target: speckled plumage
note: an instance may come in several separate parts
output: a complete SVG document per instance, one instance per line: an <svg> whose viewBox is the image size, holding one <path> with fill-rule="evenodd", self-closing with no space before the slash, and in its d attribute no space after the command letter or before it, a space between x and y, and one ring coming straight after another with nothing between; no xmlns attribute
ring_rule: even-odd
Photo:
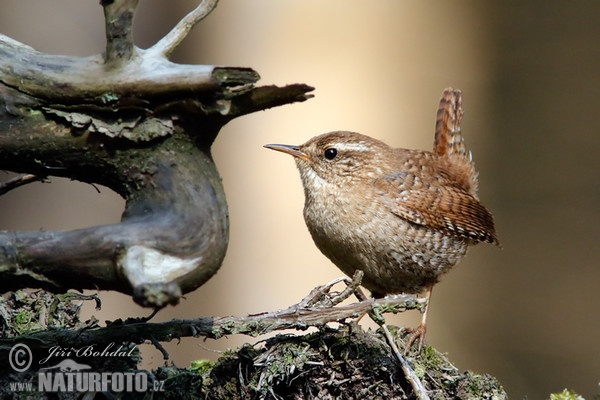
<svg viewBox="0 0 600 400"><path fill-rule="evenodd" d="M304 218L317 247L345 273L351 276L357 268L364 271L363 285L377 295L418 292L430 287L466 254L467 247L478 242L497 242L492 214L479 202L477 195L477 176L470 154L466 150L460 129L462 113L460 91L449 89L444 90L438 111L433 152L392 148L383 142L358 133L341 131L328 133L312 138L301 146L269 145L265 147L293 154L303 182L305 197Z"/></svg>

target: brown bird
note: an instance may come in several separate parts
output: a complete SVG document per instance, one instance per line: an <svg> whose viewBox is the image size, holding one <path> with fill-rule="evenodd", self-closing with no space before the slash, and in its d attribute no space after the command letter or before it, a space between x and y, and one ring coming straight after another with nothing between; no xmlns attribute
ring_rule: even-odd
<svg viewBox="0 0 600 400"><path fill-rule="evenodd" d="M462 113L460 91L449 88L443 92L438 109L433 152L393 148L380 141L358 133L342 131L331 132L313 138L300 146L271 144L264 147L293 155L300 173L305 195L304 218L313 240L322 253L350 277L358 268L364 272L363 285L371 291L374 298L389 294L425 292L429 301L433 285L466 254L468 246L481 242L498 243L495 232L493 216L480 202L477 195L478 179L470 153L466 150L460 128ZM426 330L426 309L421 324L411 339L409 345L418 337L422 343Z"/></svg>

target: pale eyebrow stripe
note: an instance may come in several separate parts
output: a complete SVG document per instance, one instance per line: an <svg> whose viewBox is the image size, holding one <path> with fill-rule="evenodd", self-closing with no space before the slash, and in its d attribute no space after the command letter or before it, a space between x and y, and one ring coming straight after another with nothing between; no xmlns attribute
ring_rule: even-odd
<svg viewBox="0 0 600 400"><path fill-rule="evenodd" d="M358 142L354 143L340 143L334 146L331 146L337 148L338 150L353 151L368 151L371 149L363 142Z"/></svg>

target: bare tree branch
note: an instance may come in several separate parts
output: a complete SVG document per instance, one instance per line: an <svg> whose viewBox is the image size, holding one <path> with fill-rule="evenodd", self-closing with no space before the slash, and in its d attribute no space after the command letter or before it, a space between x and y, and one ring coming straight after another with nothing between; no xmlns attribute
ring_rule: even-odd
<svg viewBox="0 0 600 400"><path fill-rule="evenodd" d="M196 95L216 94L222 92L222 97L229 97L233 94L252 89L259 76L256 72L248 68L232 67L219 67L207 65L185 65L173 63L148 51L138 50L137 59L107 68L102 56L74 57L44 54L0 34L0 82L7 87L44 101L49 105L59 105L82 108L86 103L88 109L101 109L111 107L127 106L142 109L152 108L152 101L177 97L189 99Z"/></svg>
<svg viewBox="0 0 600 400"><path fill-rule="evenodd" d="M149 50L153 52L157 52L168 58L170 55L189 33L195 25L211 13L218 3L218 0L201 0L200 4L192 11L188 14L167 34Z"/></svg>
<svg viewBox="0 0 600 400"><path fill-rule="evenodd" d="M162 342L185 337L203 337L216 339L233 334L241 334L254 337L272 332L288 329L305 330L310 327L320 327L333 322L343 322L349 319L357 319L371 312L382 313L396 313L416 309L422 309L427 301L412 295L395 295L377 299L373 298L346 305L331 306L317 305L309 307L301 306L307 303L319 303L320 294L327 290L320 286L299 303L282 310L267 312L240 317L204 317L192 319L179 319L159 323L137 322L114 323L106 327L76 331L63 330L43 331L20 337L0 339L0 352L7 351L16 343L26 343L32 350L56 346L83 347L94 344L129 342L141 343L147 340Z"/></svg>
<svg viewBox="0 0 600 400"><path fill-rule="evenodd" d="M104 10L105 18L106 45L105 60L106 66L117 67L128 62L136 56L136 48L133 41L132 22L139 0L122 0L118 1L110 0L100 0Z"/></svg>

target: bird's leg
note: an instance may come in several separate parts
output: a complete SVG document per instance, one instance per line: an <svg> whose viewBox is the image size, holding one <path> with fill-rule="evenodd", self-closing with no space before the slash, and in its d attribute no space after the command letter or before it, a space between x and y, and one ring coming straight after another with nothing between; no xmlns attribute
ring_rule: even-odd
<svg viewBox="0 0 600 400"><path fill-rule="evenodd" d="M405 350L405 354L408 353L412 345L417 339L419 340L418 347L418 354L421 351L425 336L427 328L426 324L427 318L427 314L429 306L433 285L428 285L425 290L425 296L427 300L427 303L423 312L421 322L419 326L415 329L411 329L412 333L406 345Z"/></svg>

